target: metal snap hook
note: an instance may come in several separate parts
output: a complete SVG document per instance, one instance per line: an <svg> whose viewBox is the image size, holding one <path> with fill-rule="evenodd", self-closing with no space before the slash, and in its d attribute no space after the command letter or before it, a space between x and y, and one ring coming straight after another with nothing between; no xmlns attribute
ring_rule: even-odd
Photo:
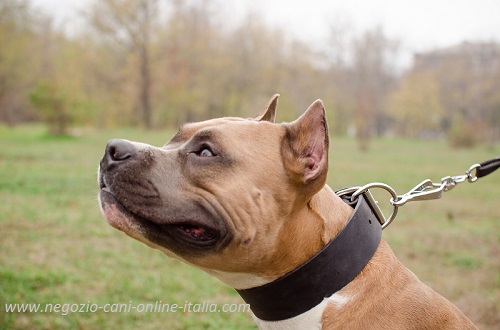
<svg viewBox="0 0 500 330"><path fill-rule="evenodd" d="M467 180L471 183L472 183L478 180L477 173L477 169L481 167L481 165L479 164L474 164L465 172L467 176Z"/></svg>

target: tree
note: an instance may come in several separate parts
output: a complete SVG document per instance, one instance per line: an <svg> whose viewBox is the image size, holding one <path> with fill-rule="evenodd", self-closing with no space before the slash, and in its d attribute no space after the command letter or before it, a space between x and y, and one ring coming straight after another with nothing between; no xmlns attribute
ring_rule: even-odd
<svg viewBox="0 0 500 330"><path fill-rule="evenodd" d="M40 61L38 55L41 49L38 37L36 33L37 23L37 19L33 13L27 1L3 0L0 3L0 120L12 125L18 122L36 118L36 114L32 110L27 101L26 94L33 86L39 73Z"/></svg>
<svg viewBox="0 0 500 330"><path fill-rule="evenodd" d="M424 135L431 137L439 134L444 116L444 111L441 104L439 87L435 78L431 73L423 71L412 71L402 78L398 87L392 94L390 98L389 113L395 121L397 131L400 135L412 137L420 137Z"/></svg>
<svg viewBox="0 0 500 330"><path fill-rule="evenodd" d="M103 0L95 2L90 12L88 18L91 24L97 32L100 38L105 38L110 39L113 43L112 45L119 48L121 52L127 53L137 58L137 62L136 73L138 77L137 90L138 106L140 110L140 115L141 121L144 127L148 128L152 128L152 117L151 94L153 82L151 78L151 54L152 42L154 38L155 23L159 10L156 0Z"/></svg>
<svg viewBox="0 0 500 330"><path fill-rule="evenodd" d="M217 108L221 108L223 104L223 82L228 76L223 71L229 64L229 60L222 52L223 45L220 30L216 25L215 19L217 10L214 10L212 1L185 1L177 0L172 2L172 6L167 25L162 28L158 43L159 53L163 55L159 62L156 79L160 82L157 97L161 105L161 123L167 122L179 125L184 122L206 119L207 113L211 112L212 116L222 114Z"/></svg>
<svg viewBox="0 0 500 330"><path fill-rule="evenodd" d="M417 55L413 72L430 72L439 88L439 99L444 112L442 131L448 134L451 144L457 146L461 145L470 146L479 141L487 141L492 144L498 137L500 99L497 94L500 87L500 45L493 43L471 43L465 42L461 44L427 53Z"/></svg>
<svg viewBox="0 0 500 330"><path fill-rule="evenodd" d="M326 94L332 98L332 106L334 110L334 118L331 127L334 133L342 135L348 134L353 127L354 117L354 81L352 71L349 67L350 58L350 53L349 49L352 42L353 37L350 33L354 28L340 18L331 23L329 34L327 48L326 46L325 60L327 64L326 77L326 85L327 89Z"/></svg>
<svg viewBox="0 0 500 330"><path fill-rule="evenodd" d="M375 133L379 134L384 130L387 120L387 116L385 112L386 106L387 96L395 81L395 72L394 63L395 56L398 50L398 43L387 38L380 27L373 30L365 32L362 36L354 39L352 45L352 73L354 81L353 88L355 100L356 126L360 150L367 150L370 137Z"/></svg>

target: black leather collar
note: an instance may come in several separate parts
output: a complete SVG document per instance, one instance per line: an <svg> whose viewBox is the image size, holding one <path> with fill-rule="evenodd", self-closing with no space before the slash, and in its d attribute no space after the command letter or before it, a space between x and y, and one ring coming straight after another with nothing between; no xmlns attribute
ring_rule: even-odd
<svg viewBox="0 0 500 330"><path fill-rule="evenodd" d="M331 241L317 254L299 267L282 277L272 282L262 286L248 289L236 290L246 303L250 304L251 309L255 316L262 320L271 321L283 320L297 316L311 309L352 281L361 271L372 257L380 242L382 230L379 221L366 201L363 193L353 203L349 203L349 196L343 196L345 201L355 208L354 212L346 225L336 237Z"/></svg>

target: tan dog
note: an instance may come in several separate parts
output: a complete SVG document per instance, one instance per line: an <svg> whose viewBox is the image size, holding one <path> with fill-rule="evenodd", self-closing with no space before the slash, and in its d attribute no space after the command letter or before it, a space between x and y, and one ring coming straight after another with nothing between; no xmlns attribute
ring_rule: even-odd
<svg viewBox="0 0 500 330"><path fill-rule="evenodd" d="M313 103L302 116L292 123L274 124L278 95L274 95L263 115L255 119L222 118L184 125L170 142L161 148L124 140L110 140L100 166L99 176L101 209L110 225L153 248L205 271L238 290L264 286L284 276L309 260L339 233L353 214L353 208L344 202L325 184L328 166L328 132L323 103L319 100ZM338 292L332 292L309 310L287 319L254 319L261 329L472 329L477 328L454 305L419 281L417 277L400 263L384 240L377 242L373 255L361 272Z"/></svg>

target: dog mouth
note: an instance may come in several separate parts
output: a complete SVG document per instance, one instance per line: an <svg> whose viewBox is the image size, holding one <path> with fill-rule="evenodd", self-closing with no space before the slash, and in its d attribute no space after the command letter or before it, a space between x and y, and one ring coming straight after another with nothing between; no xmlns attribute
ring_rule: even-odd
<svg viewBox="0 0 500 330"><path fill-rule="evenodd" d="M157 224L134 215L134 220L139 222L143 226L147 228L146 237L150 240L163 246L165 246L166 238L172 239L176 241L179 239L197 246L210 246L216 244L218 241L220 236L218 231L212 228L189 221L190 222L181 222L170 224Z"/></svg>
<svg viewBox="0 0 500 330"><path fill-rule="evenodd" d="M146 218L132 211L119 201L106 184L101 177L98 182L101 189L99 196L102 210L109 224L114 227L128 234L133 231L137 231L150 241L156 244L167 247L168 243L172 241L177 242L181 240L192 245L202 247L206 247L214 245L221 239L222 235L221 231L209 225L205 224L205 221L192 219L186 220L182 219L178 219L162 222L155 220ZM114 204L120 214L120 219L116 221L116 215L106 212L106 208Z"/></svg>
<svg viewBox="0 0 500 330"><path fill-rule="evenodd" d="M174 226L192 239L198 241L208 241L215 240L218 236L216 231L212 229L202 226L193 224L185 223L186 224L170 225Z"/></svg>

